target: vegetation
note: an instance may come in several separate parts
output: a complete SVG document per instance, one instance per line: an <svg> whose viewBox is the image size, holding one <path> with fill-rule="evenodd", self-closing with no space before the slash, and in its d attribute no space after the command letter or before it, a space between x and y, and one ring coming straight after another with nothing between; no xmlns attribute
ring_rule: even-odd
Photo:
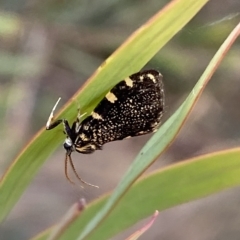
<svg viewBox="0 0 240 240"><path fill-rule="evenodd" d="M169 100L165 123L149 140L139 153L112 194L108 194L90 203L84 211L77 209L70 214L70 221L63 219L53 235L54 228L49 229L34 238L39 239L57 238L64 239L108 239L150 215L156 210L160 211L239 185L240 181L239 176L240 152L238 148L215 152L217 148L210 148L211 154L203 155L181 163L177 163L158 170L133 184L137 179L172 143L208 82L240 32L239 19L237 15L231 17L232 21L225 21L204 27L203 23L196 28L195 18L191 23L194 28L182 29L198 12L206 4L207 0L180 0L172 2L154 15L148 22L146 17L154 13L154 9L164 7L152 0L152 9L134 2L111 3L107 1L99 6L94 4L90 9L89 4L76 1L63 2L49 1L41 4L37 1L29 5L6 4L5 9L0 18L2 22L0 32L5 50L2 49L0 69L3 93L2 97L3 135L6 140L3 145L3 155L6 159L5 165L7 169L3 175L0 185L0 212L1 220L5 219L31 182L40 168L50 155L64 141L61 128L47 133L43 127L12 162L11 159L18 150L32 133L45 124L45 119L60 94L64 99L71 98L58 114L72 120L76 117L76 107L79 102L82 112L89 113L106 92L119 81L134 72L138 71L151 60L149 67L162 69ZM220 130L218 137L211 138L212 142L207 142L207 130L202 131L195 127L195 135L184 136L187 140L180 145L188 144L185 150L189 155L173 146L169 155L164 155L166 159L177 160L198 155L195 147L200 154L198 140L214 145L218 140L226 138L226 134ZM212 91L218 88L217 95L222 96L221 88L226 87L226 77L233 74L237 65L234 60L240 54L237 47L221 67L229 70L227 75L223 69L210 87ZM202 111L196 115L207 129L206 122L216 123L216 116L212 117L208 108L214 102L211 98L208 103L203 103ZM181 30L176 40L171 41L170 48L157 52ZM117 50L113 51L123 40L122 36L126 36L141 25ZM82 88L78 90L79 80L91 75ZM108 154L98 160L102 162L109 156L112 162L116 161L114 155ZM41 206L33 201L31 205L41 215ZM110 181L101 167L100 177ZM224 104L220 98L218 106L225 110ZM183 101L183 91L189 92L188 96ZM85 199L87 195L86 191L79 191ZM203 54L203 49L208 49L209 56ZM228 110L239 116L230 106ZM233 139L236 129L228 138ZM128 24L134 18L133 23L127 29ZM92 172L94 163L91 168L85 172ZM235 91L236 86L227 88ZM83 158L76 154L73 158ZM97 68L105 57L107 59ZM205 63L213 56L209 64ZM87 189L88 193L96 189ZM56 211L62 208L56 205ZM236 24L237 27L229 34ZM7 220L4 225L9 227ZM197 82L201 72L204 72ZM122 15L129 17L125 20ZM217 119L221 116L218 111ZM212 53L218 49L217 54ZM95 70L94 75L89 74ZM111 171L119 171L115 168ZM46 201L43 205L52 201ZM20 217L25 215L23 211ZM75 196L73 201L77 201Z"/></svg>

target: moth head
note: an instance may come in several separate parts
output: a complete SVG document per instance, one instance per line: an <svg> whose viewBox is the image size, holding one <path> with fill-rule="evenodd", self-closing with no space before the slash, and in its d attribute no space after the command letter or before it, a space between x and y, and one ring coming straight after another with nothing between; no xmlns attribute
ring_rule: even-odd
<svg viewBox="0 0 240 240"><path fill-rule="evenodd" d="M67 155L70 155L75 149L74 145L70 137L67 137L64 142L63 146L66 151Z"/></svg>
<svg viewBox="0 0 240 240"><path fill-rule="evenodd" d="M82 131L84 130L80 128L77 138L75 139L74 146L74 150L75 150L80 153L87 154L93 153L96 149L97 150L101 149L101 145L100 147L95 140L91 137L91 133L90 133L86 131Z"/></svg>
<svg viewBox="0 0 240 240"><path fill-rule="evenodd" d="M70 167L71 166L74 173L77 178L78 179L83 183L90 186L98 188L98 186L94 185L83 180L78 174L73 163L71 156L72 151L76 150L75 149L75 146L72 141L70 137L67 137L63 145L66 151L65 162L65 175L68 180L73 184L75 183L69 178L68 173L68 162L70 163Z"/></svg>

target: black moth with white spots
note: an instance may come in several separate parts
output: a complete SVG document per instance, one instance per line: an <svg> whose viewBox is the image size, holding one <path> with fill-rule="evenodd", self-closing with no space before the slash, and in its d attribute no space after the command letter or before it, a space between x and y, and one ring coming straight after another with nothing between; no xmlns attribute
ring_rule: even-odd
<svg viewBox="0 0 240 240"><path fill-rule="evenodd" d="M76 120L70 128L68 121L64 119L53 121L53 112L55 109L57 104L54 106L45 129L49 130L55 127L61 123L64 125L64 132L66 133L67 137L64 143L64 147L66 151L66 160L65 171L66 169L67 161L69 160L75 172L70 155L74 151L81 153L88 154L98 150L102 149L102 145L109 142L142 135L153 132L158 129L164 110L164 91L162 79L162 75L157 70L146 70L134 74L126 78L113 87L100 102L90 115L81 122L80 117L79 113ZM85 182L77 176L81 181Z"/></svg>

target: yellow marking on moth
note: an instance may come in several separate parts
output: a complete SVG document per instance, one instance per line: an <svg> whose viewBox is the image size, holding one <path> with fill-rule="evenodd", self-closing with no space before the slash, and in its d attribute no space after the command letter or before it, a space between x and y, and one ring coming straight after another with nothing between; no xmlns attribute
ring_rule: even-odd
<svg viewBox="0 0 240 240"><path fill-rule="evenodd" d="M91 115L94 119L101 119L102 120L103 119L102 116L97 113L93 111Z"/></svg>
<svg viewBox="0 0 240 240"><path fill-rule="evenodd" d="M80 135L81 140L86 141L88 141L89 140L85 134L83 133L81 134Z"/></svg>
<svg viewBox="0 0 240 240"><path fill-rule="evenodd" d="M83 128L84 130L88 130L89 129L89 125L84 125Z"/></svg>
<svg viewBox="0 0 240 240"><path fill-rule="evenodd" d="M106 99L112 103L115 103L113 102L117 101L117 97L111 92L108 92L105 97L106 97Z"/></svg>
<svg viewBox="0 0 240 240"><path fill-rule="evenodd" d="M81 147L76 147L76 150L80 152L84 152L87 148L88 150L90 146L91 150L92 149L96 150L96 146L94 145L89 144Z"/></svg>
<svg viewBox="0 0 240 240"><path fill-rule="evenodd" d="M130 87L133 87L133 81L128 77L124 80L126 84L126 85Z"/></svg>
<svg viewBox="0 0 240 240"><path fill-rule="evenodd" d="M97 135L94 131L93 136L93 138L96 139L97 137Z"/></svg>
<svg viewBox="0 0 240 240"><path fill-rule="evenodd" d="M155 83L156 83L156 79L155 79L154 75L153 75L149 73L148 72L147 77L148 77Z"/></svg>

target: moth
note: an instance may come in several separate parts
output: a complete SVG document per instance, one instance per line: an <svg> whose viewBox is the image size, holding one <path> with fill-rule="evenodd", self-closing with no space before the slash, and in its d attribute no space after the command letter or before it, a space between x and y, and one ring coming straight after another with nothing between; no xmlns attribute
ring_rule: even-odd
<svg viewBox="0 0 240 240"><path fill-rule="evenodd" d="M81 121L82 116L79 111L76 119L71 126L66 119L62 119L54 120L54 116L53 114L60 99L56 103L52 110L46 125L47 130L53 129L61 123L63 124L64 132L67 135L63 145L66 151L65 162L65 174L68 180L72 182L68 176L67 171L67 166L69 162L77 178L83 183L88 185L98 187L94 185L86 182L77 174L70 154L75 151L80 153L87 154L93 153L96 150L102 150L102 146L106 143L151 133L158 129L164 110L165 97L164 96L164 88L161 74L155 70L143 70L145 71L138 72L128 77L121 81L112 88L99 103L87 118Z"/></svg>

